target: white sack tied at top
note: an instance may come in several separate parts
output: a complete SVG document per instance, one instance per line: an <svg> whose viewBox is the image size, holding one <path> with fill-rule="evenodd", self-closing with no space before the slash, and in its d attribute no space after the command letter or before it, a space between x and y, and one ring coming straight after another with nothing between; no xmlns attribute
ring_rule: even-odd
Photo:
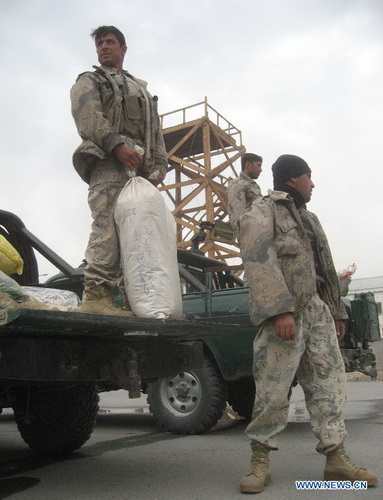
<svg viewBox="0 0 383 500"><path fill-rule="evenodd" d="M174 219L161 194L150 182L141 177L133 177L126 184L118 198L114 215L120 238L120 249L125 288L132 311L138 317L165 319L182 319L182 301L177 259L176 233Z"/></svg>

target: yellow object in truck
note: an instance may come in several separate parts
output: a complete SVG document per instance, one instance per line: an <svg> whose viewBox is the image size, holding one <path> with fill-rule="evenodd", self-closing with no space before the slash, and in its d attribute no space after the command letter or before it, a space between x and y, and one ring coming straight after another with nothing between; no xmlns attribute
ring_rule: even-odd
<svg viewBox="0 0 383 500"><path fill-rule="evenodd" d="M24 262L19 254L12 245L8 242L6 238L0 235L0 270L4 272L5 274L10 275L14 273L22 274L23 270Z"/></svg>

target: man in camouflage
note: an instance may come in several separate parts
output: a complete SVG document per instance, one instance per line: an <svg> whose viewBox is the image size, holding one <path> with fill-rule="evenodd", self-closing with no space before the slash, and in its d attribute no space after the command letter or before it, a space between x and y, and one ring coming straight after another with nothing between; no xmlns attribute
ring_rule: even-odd
<svg viewBox="0 0 383 500"><path fill-rule="evenodd" d="M250 313L252 322L260 328L254 342L254 376L256 387L256 397L251 421L245 432L251 438L252 456L249 472L241 479L241 492L258 493L271 481L268 451L278 449L275 436L286 427L289 407L288 393L295 375L303 389L313 431L319 441L316 450L326 455L325 480L367 481L369 486L377 484L377 477L371 472L356 465L345 453L343 444L346 434L342 411L346 396L346 376L338 341L344 335L346 314L340 299L339 284L326 237L317 217L306 209L314 185L311 179L311 171L305 160L293 155L281 155L273 165L274 189L266 197L258 198L239 220L239 231L242 256L250 291Z"/></svg>
<svg viewBox="0 0 383 500"><path fill-rule="evenodd" d="M138 79L123 69L123 62L127 49L124 36L115 26L102 26L93 31L91 35L95 41L98 58L101 66L94 66L95 71L80 74L71 90L72 113L82 142L73 155L73 162L76 170L85 182L89 184L88 202L92 213L93 223L86 253L85 286L81 312L131 315L128 305L125 310L115 307L111 291L117 285L123 291L118 237L113 216L116 202L120 192L132 173L143 176L156 186L164 179L167 169L167 158L157 110L157 98L150 95L146 88L147 84L143 81Z"/></svg>
<svg viewBox="0 0 383 500"><path fill-rule="evenodd" d="M227 192L228 204L228 211L230 223L233 228L237 229L237 223L244 210L251 205L254 200L262 195L260 188L256 181L258 178L262 170L262 157L252 153L245 153L241 159L241 164L242 170L239 176L234 179L229 183Z"/></svg>

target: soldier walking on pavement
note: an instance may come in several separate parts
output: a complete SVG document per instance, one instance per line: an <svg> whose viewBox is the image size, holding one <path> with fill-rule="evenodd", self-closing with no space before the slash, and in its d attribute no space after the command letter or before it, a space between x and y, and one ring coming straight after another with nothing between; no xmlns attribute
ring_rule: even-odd
<svg viewBox="0 0 383 500"><path fill-rule="evenodd" d="M156 186L163 181L167 171L167 157L157 110L157 98L150 95L146 88L146 82L138 79L123 69L123 63L127 48L124 35L115 26L101 26L93 31L91 35L94 40L100 66L94 66L95 70L80 74L71 90L72 113L82 142L73 155L73 164L82 179L89 184L88 202L91 210L93 221L89 242L85 255L87 263L84 271L85 285L81 312L94 313L132 315L127 302L125 310L118 308L114 303L111 290L117 285L123 293L122 274L120 260L119 242L114 220L114 210L117 198L132 172L144 177Z"/></svg>
<svg viewBox="0 0 383 500"><path fill-rule="evenodd" d="M252 153L245 153L241 159L241 164L242 170L239 176L234 179L229 183L227 192L228 202L228 213L231 226L237 230L237 222L246 208L249 207L254 200L262 195L260 188L256 181L258 178L262 170L262 157Z"/></svg>
<svg viewBox="0 0 383 500"><path fill-rule="evenodd" d="M343 444L347 434L342 412L346 397L346 383L345 370L338 342L344 336L346 313L340 299L339 285L326 236L317 217L306 209L306 203L310 201L314 184L311 179L311 169L302 158L292 155L281 155L273 165L274 191L269 191L268 196L256 199L240 218L239 227L241 251L250 291L250 313L252 322L260 327L254 342L253 370L256 388L256 395L251 422L245 432L251 439L252 456L249 472L241 479L241 491L245 493L259 493L271 480L268 451L278 449L275 436L287 426L289 405L288 394L295 375L303 389L313 431L319 442L315 449L326 456L324 480L367 481L369 487L377 484L377 475L366 469L362 468L347 456Z"/></svg>

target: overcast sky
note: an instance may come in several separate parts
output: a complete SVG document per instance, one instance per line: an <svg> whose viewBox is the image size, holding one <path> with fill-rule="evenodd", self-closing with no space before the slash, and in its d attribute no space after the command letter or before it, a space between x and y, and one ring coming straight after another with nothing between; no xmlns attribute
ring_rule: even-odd
<svg viewBox="0 0 383 500"><path fill-rule="evenodd" d="M1 150L0 208L14 212L21 217L29 229L74 266L82 261L90 229L90 217L87 202L87 186L73 170L71 156L80 141L70 111L69 91L78 74L97 64L96 52L89 34L92 29L104 24L117 26L126 35L128 50L124 66L135 75L148 81L150 93L159 95L159 110L163 113L201 101L207 96L209 104L241 130L247 151L261 154L264 159L263 172L259 182L264 193L271 187L271 165L280 154L289 153L301 156L311 165L315 187L309 208L318 215L328 235L337 270L356 262L358 269L355 279L383 275L383 0L115 0L108 2L97 0L0 0L1 66L0 108L2 113ZM42 265L40 273L51 272Z"/></svg>

